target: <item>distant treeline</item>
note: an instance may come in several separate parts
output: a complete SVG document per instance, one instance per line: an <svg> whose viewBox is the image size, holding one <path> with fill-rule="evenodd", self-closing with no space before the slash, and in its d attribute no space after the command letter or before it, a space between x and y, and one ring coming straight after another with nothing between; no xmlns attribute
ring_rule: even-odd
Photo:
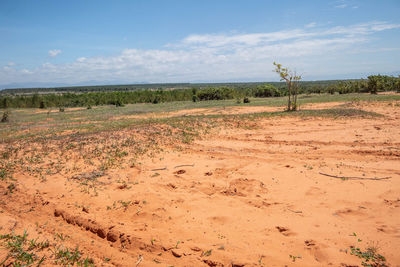
<svg viewBox="0 0 400 267"><path fill-rule="evenodd" d="M0 108L28 108L69 107L107 105L123 106L124 104L141 103L155 103L178 101L202 101L211 100L238 99L246 97L275 97L287 95L287 89L284 83L227 83L223 84L207 84L215 86L192 86L192 88L180 89L137 90L133 91L129 90L119 90L109 91L109 90L93 92L81 91L77 87L73 92L45 93L41 91L37 91L32 94L27 94L27 90L17 95L18 90L11 92L3 92L0 98ZM390 76L375 75L367 77L368 79L337 81L299 82L299 94L324 93L328 93L332 94L337 93L341 94L363 92L376 93L382 91L396 91L400 92L400 78Z"/></svg>

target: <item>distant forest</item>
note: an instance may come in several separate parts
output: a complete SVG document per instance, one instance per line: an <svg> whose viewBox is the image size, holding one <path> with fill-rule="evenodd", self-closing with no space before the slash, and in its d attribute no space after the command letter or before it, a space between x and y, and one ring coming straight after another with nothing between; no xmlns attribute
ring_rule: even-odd
<svg viewBox="0 0 400 267"><path fill-rule="evenodd" d="M61 87L53 88L37 88L7 89L0 91L0 108L23 108L74 107L85 106L110 105L122 106L126 104L139 103L156 103L175 101L198 101L232 99L240 99L246 97L275 97L287 95L287 89L284 82L271 82L267 83L255 82L250 83L204 83L150 84L118 85L94 86ZM400 92L400 77L387 76L381 75L371 75L368 79L348 80L302 81L298 83L298 90L300 94L316 94L327 93L331 94L364 93L375 93L385 91L395 91Z"/></svg>

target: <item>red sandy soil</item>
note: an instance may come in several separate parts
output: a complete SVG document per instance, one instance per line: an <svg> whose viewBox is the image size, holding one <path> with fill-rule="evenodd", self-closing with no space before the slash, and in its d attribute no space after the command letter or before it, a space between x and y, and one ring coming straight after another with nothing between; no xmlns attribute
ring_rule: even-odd
<svg viewBox="0 0 400 267"><path fill-rule="evenodd" d="M363 249L374 245L391 266L400 266L400 139L400 107L384 103L363 104L363 109L383 113L386 118L349 118L345 119L288 117L268 118L252 121L252 129L224 128L184 146L182 151L166 151L154 157L145 157L137 167L109 170L98 179L97 194L82 192L82 187L71 177L59 174L49 175L41 182L25 173L15 174L17 188L13 194L2 194L7 191L5 182L0 182L0 233L22 233L25 228L32 237L46 238L55 243L79 249L94 259L95 264L101 266L339 266L361 266L361 260L350 253L350 245ZM370 177L392 177L385 180L345 180L324 176L319 173L341 176ZM68 236L64 241L56 241L53 236L57 233ZM6 251L0 249L0 260L5 257ZM44 265L52 265L51 257ZM128 202L125 208L121 201Z"/></svg>

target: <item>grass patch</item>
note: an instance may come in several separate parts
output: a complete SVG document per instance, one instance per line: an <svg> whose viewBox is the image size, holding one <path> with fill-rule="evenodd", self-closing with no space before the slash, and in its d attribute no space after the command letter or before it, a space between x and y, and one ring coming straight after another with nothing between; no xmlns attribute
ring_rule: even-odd
<svg viewBox="0 0 400 267"><path fill-rule="evenodd" d="M29 266L34 264L38 266L45 260L45 256L40 257L36 253L50 246L48 241L39 242L35 239L28 239L28 235L26 231L21 235L17 235L14 233L4 235L0 235L0 240L2 240L2 245L9 251L6 257L0 264L2 266L7 266L11 265L16 266Z"/></svg>
<svg viewBox="0 0 400 267"><path fill-rule="evenodd" d="M0 266L39 266L50 260L57 265L70 266L76 265L79 266L94 266L94 263L92 259L88 257L84 258L81 252L76 248L72 250L72 249L61 247L55 247L53 251L50 247L50 244L48 240L42 241L38 241L38 239L29 239L26 231L21 235L15 234L14 232L0 236L1 245L9 251L4 261L0 262ZM51 251L54 256L46 258L45 254L49 254Z"/></svg>

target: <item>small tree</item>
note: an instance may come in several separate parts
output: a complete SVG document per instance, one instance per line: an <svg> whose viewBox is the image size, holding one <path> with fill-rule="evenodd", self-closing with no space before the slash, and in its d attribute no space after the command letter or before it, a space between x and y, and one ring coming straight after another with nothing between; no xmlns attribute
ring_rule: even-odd
<svg viewBox="0 0 400 267"><path fill-rule="evenodd" d="M383 83L383 79L381 75L372 75L368 76L368 89L371 94L376 94L379 92L377 91L382 91L384 88Z"/></svg>
<svg viewBox="0 0 400 267"><path fill-rule="evenodd" d="M287 68L282 67L282 65L278 63L274 62L275 69L274 71L280 75L281 81L285 81L288 87L288 104L287 111L293 111L297 110L297 103L298 85L298 81L302 80L301 79L301 76L297 75L297 73L292 71Z"/></svg>

